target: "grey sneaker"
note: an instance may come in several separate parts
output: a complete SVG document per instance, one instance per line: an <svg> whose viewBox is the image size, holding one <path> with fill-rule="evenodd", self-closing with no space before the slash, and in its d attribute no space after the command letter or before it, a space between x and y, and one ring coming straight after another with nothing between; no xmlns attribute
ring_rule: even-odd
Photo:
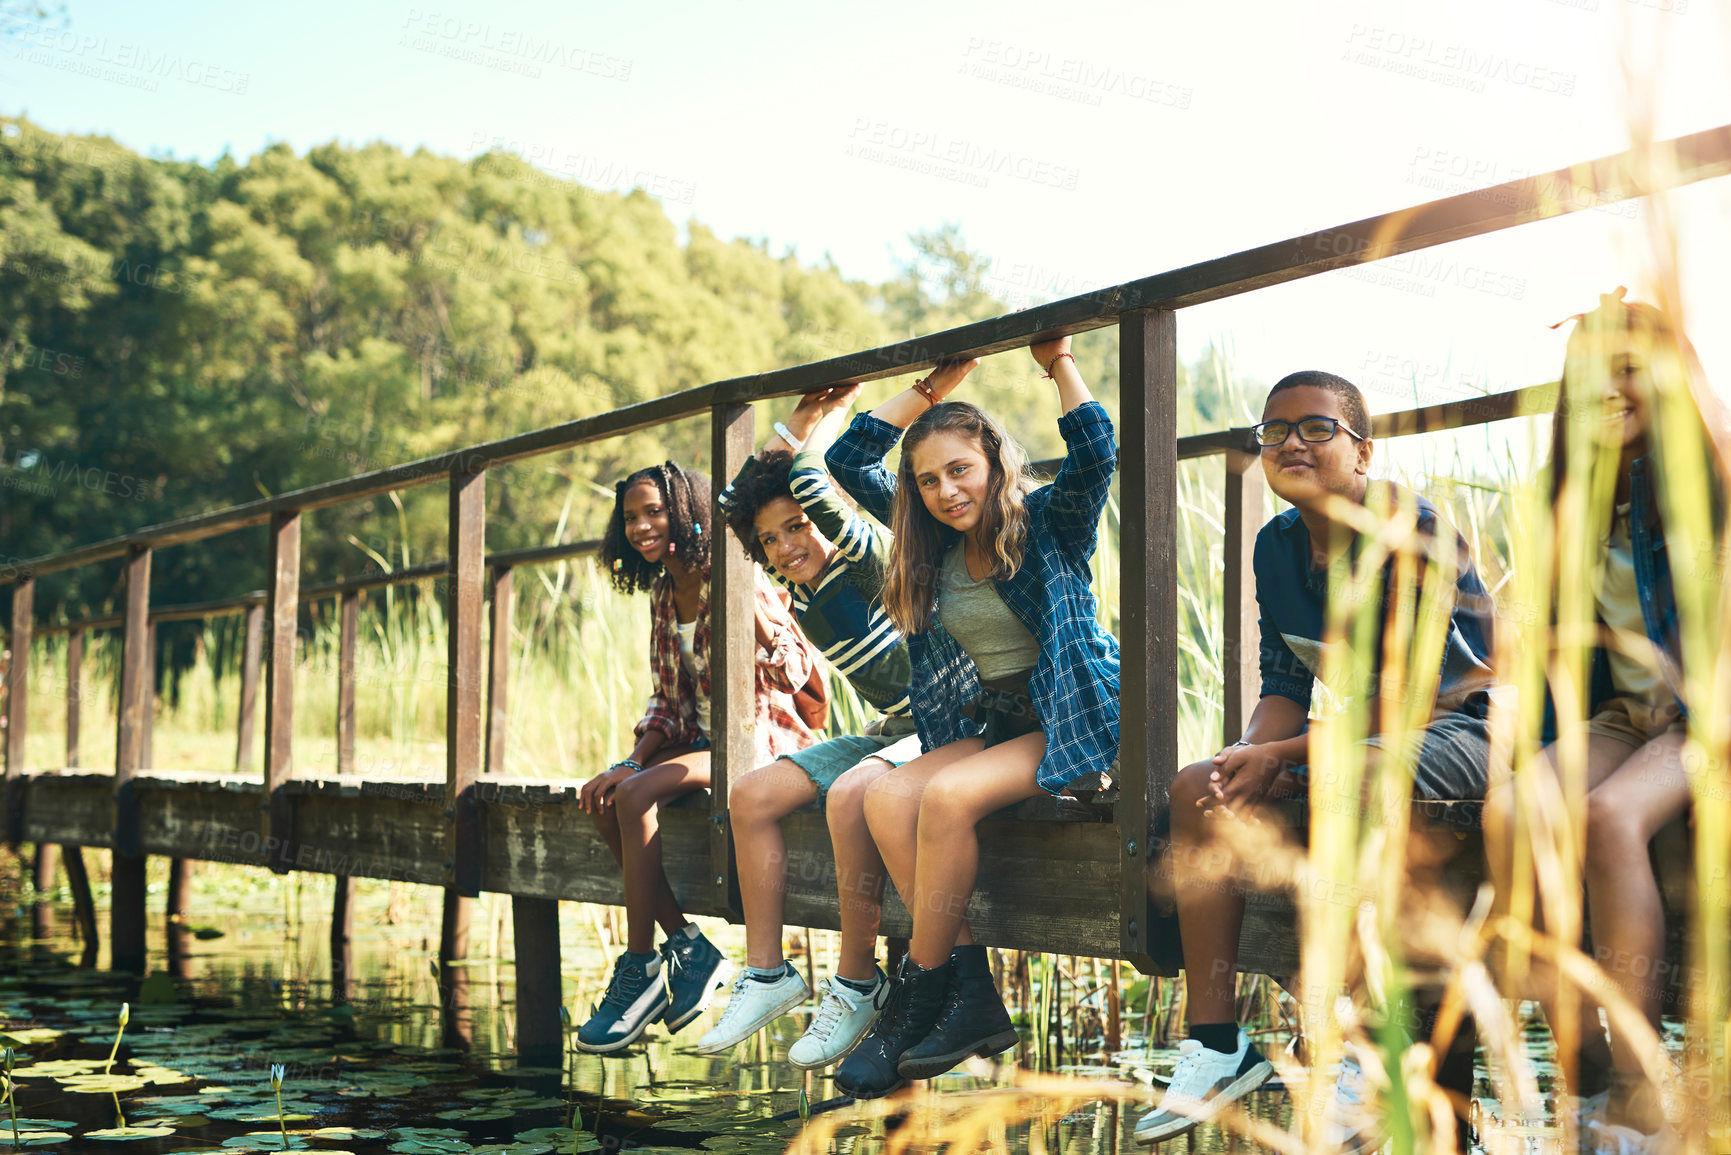
<svg viewBox="0 0 1731 1155"><path fill-rule="evenodd" d="M1214 1051L1193 1038L1180 1043L1180 1059L1159 1106L1137 1123L1133 1136L1139 1142L1156 1143L1187 1133L1266 1082L1273 1075L1273 1067L1250 1042L1242 1028L1237 1033L1238 1048L1232 1055Z"/></svg>

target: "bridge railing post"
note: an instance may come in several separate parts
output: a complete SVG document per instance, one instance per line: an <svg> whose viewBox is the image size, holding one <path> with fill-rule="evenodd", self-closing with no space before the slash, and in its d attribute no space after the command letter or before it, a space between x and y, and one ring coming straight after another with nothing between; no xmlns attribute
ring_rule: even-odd
<svg viewBox="0 0 1731 1155"><path fill-rule="evenodd" d="M354 773L356 730L355 679L355 653L358 628L358 591L348 589L339 596L339 630L336 773L340 776Z"/></svg>
<svg viewBox="0 0 1731 1155"><path fill-rule="evenodd" d="M78 767L80 759L81 701L81 684L84 647L84 630L72 629L68 636L66 667L67 691L66 714L65 763L66 768Z"/></svg>
<svg viewBox="0 0 1731 1155"><path fill-rule="evenodd" d="M251 767L255 743L255 723L258 686L261 672L264 607L262 603L249 606L245 616L244 639L241 660L239 700L237 715L237 740L235 768L240 773Z"/></svg>
<svg viewBox="0 0 1731 1155"><path fill-rule="evenodd" d="M265 618L268 623L267 664L265 674L265 754L264 777L265 845L271 870L285 874L295 858L293 803L286 786L293 777L293 716L301 549L300 512L275 513L270 520L270 584L265 601Z"/></svg>
<svg viewBox="0 0 1731 1155"><path fill-rule="evenodd" d="M111 936L111 965L114 970L142 973L146 962L146 861L140 846L140 807L134 777L143 766L145 713L149 708L149 595L152 551L147 547L132 546L126 555L122 655L118 710L114 796L115 804L112 863Z"/></svg>
<svg viewBox="0 0 1731 1155"><path fill-rule="evenodd" d="M1177 358L1175 312L1167 308L1127 313L1120 319L1121 471L1121 549L1120 598L1122 629L1121 734L1116 824L1122 856L1120 918L1124 954L1143 970L1151 969L1145 873L1149 836L1156 816L1168 807L1170 783L1178 767L1177 716L1171 702L1177 673L1176 502L1177 483L1176 428Z"/></svg>
<svg viewBox="0 0 1731 1155"><path fill-rule="evenodd" d="M710 858L716 909L740 913L732 888L731 848L728 821L728 787L731 779L751 769L755 761L754 691L755 679L755 563L729 537L718 509L713 509L710 616L711 717L721 724L712 726ZM750 405L733 403L713 406L711 420L712 493L719 494L752 454L754 446L754 414Z"/></svg>
<svg viewBox="0 0 1731 1155"><path fill-rule="evenodd" d="M486 739L483 774L499 774L504 767L508 732L508 692L513 594L513 569L509 566L494 567L490 613Z"/></svg>
<svg viewBox="0 0 1731 1155"><path fill-rule="evenodd" d="M466 977L448 964L467 957L468 936L475 901L483 881L484 856L482 814L476 790L481 752L482 621L485 569L485 470L456 467L450 475L446 614L448 635L447 704L447 830L446 889L441 928L441 984L447 1039L465 1042L467 1025L459 1001L466 998ZM519 1015L545 1013L539 1008L519 1008Z"/></svg>
<svg viewBox="0 0 1731 1155"><path fill-rule="evenodd" d="M1224 698L1222 746L1240 739L1259 698L1259 613L1256 598L1253 565L1255 539L1263 521L1264 495L1258 455L1230 450L1224 455L1225 473L1223 606Z"/></svg>

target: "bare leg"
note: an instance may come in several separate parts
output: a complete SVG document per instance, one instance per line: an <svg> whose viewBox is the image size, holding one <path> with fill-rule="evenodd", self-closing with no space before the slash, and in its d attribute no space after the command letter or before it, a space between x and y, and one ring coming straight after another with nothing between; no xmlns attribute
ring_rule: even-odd
<svg viewBox="0 0 1731 1155"><path fill-rule="evenodd" d="M984 749L984 743L975 737L945 745L877 778L866 791L864 814L870 835L905 905L912 911L920 803L927 781L945 766ZM958 945L972 944L972 938L964 921L957 941Z"/></svg>
<svg viewBox="0 0 1731 1155"><path fill-rule="evenodd" d="M624 862L620 832L616 808L610 805L590 815L591 819L615 858L623 868ZM663 879L663 885L656 889L651 922L665 927L670 925L676 927L684 923L685 919L674 895ZM628 925L631 920L628 911Z"/></svg>
<svg viewBox="0 0 1731 1155"><path fill-rule="evenodd" d="M1187 1013L1190 1024L1227 1024L1236 1021L1236 962L1245 901L1241 890L1227 875L1232 853L1214 838L1219 823L1237 821L1221 814L1205 816L1197 801L1212 797L1208 776L1216 769L1210 760L1189 765L1177 774L1170 789L1171 845L1174 890L1180 923L1186 982Z"/></svg>
<svg viewBox="0 0 1731 1155"><path fill-rule="evenodd" d="M1613 982L1658 1030L1664 985L1665 921L1660 891L1649 857L1649 844L1660 829L1688 811L1690 793L1682 759L1683 734L1667 733L1640 748L1588 795L1585 870L1595 954ZM1636 1074L1642 1069L1630 1038L1613 1028L1609 1037L1615 1069Z"/></svg>
<svg viewBox="0 0 1731 1155"><path fill-rule="evenodd" d="M710 784L709 751L694 751L654 764L625 781L614 790L611 809L616 812L620 839L628 923L628 951L647 954L654 946L654 927L658 922L669 935L687 924L663 872L658 817L658 805Z"/></svg>
<svg viewBox="0 0 1731 1155"><path fill-rule="evenodd" d="M928 970L945 964L965 924L965 910L978 877L978 823L992 812L1041 792L1034 775L1047 747L1044 733L1026 734L941 768L927 779L919 807L914 891L910 907L915 921L909 956L914 963Z"/></svg>
<svg viewBox="0 0 1731 1155"><path fill-rule="evenodd" d="M884 863L865 818L865 799L871 784L893 769L889 763L875 757L866 759L840 776L827 792L825 811L835 858L839 898L840 944L837 972L840 977L864 983L875 976L876 940L881 918Z"/></svg>
<svg viewBox="0 0 1731 1155"><path fill-rule="evenodd" d="M818 798L817 788L802 768L785 758L747 773L729 787L728 816L733 835L747 942L747 965L765 969L777 966L784 960L781 939L784 919L787 866L786 843L780 825L781 818Z"/></svg>

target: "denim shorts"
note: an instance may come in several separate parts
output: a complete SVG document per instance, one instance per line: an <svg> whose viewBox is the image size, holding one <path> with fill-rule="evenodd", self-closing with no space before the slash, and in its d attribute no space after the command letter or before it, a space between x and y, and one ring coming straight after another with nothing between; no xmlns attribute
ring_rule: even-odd
<svg viewBox="0 0 1731 1155"><path fill-rule="evenodd" d="M1478 710L1469 709L1442 714L1407 740L1419 746L1413 768L1413 793L1415 798L1430 800L1482 800L1487 792L1490 755L1490 736L1487 718ZM1380 749L1387 749L1382 735L1374 735L1364 740L1364 745Z"/></svg>
<svg viewBox="0 0 1731 1155"><path fill-rule="evenodd" d="M917 732L903 732L900 727L891 727L895 732L887 734L843 735L782 755L802 768L818 790L820 799L826 796L829 789L842 774L868 758L878 758L898 767L920 756L922 749Z"/></svg>

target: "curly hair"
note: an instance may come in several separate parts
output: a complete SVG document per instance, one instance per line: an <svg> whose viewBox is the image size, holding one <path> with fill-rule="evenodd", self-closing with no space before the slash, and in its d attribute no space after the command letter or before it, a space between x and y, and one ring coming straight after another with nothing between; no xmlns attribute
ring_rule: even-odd
<svg viewBox="0 0 1731 1155"><path fill-rule="evenodd" d="M915 447L935 433L952 433L970 438L990 464L988 491L981 513L980 534L992 542L990 577L1001 581L1017 574L1023 562L1029 529L1025 498L1041 483L1028 472L1028 455L995 418L968 402L944 402L930 408L908 427L904 437L891 516L893 541L882 598L888 616L905 635L928 629L935 604L943 556L960 534L937 521L926 508L919 493L912 462Z"/></svg>
<svg viewBox="0 0 1731 1155"><path fill-rule="evenodd" d="M708 578L711 560L711 486L707 475L684 469L671 460L636 471L616 484L614 507L602 541L598 560L609 574L612 584L623 593L648 591L665 567L660 563L651 564L626 540L623 507L625 493L636 484L648 481L656 486L662 498L669 522L670 551Z"/></svg>
<svg viewBox="0 0 1731 1155"><path fill-rule="evenodd" d="M785 450L773 450L756 455L754 468L734 483L727 513L728 525L750 557L761 565L770 565L769 560L758 539L755 518L765 505L780 498L795 500L791 491L789 478L793 464L793 454Z"/></svg>

